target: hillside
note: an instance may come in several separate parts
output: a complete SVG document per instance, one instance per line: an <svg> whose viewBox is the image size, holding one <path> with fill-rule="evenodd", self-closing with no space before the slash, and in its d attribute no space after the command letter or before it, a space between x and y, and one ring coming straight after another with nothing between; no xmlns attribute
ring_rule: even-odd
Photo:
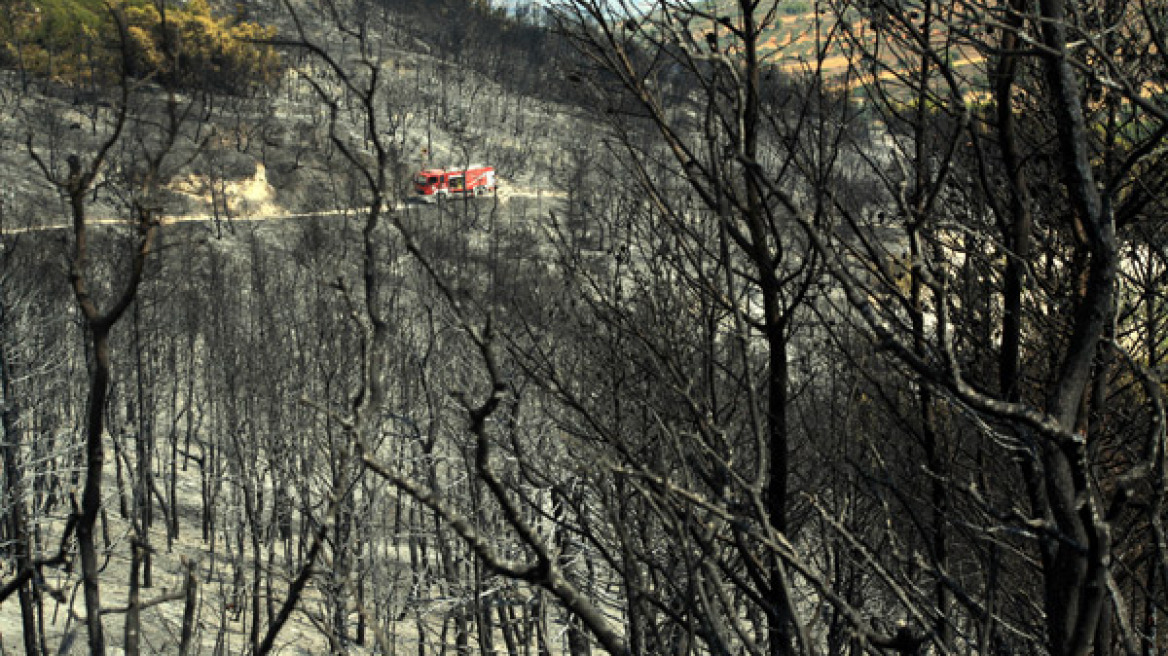
<svg viewBox="0 0 1168 656"><path fill-rule="evenodd" d="M23 479L20 503L28 508L32 555L50 560L63 543L68 564L42 567L30 594L39 632L34 641L53 653L87 653L85 608L74 541L60 542L70 517L69 494L79 504L79 435L71 419L42 435L30 426L84 414L85 333L76 325L42 324L27 299L68 308L67 231L71 212L54 187L70 154L90 158L124 121L124 133L84 202L100 268L117 276L124 239L131 239L145 154L163 151L160 186L149 191L159 251L132 311L143 332L115 341L115 379L108 422L99 544L102 605L110 651L128 648L129 609L140 609L137 653L158 653L242 653L256 648L275 620L297 574L315 566L311 583L273 646L273 653L326 654L335 640L321 625L340 621L350 653L437 648L467 639L469 617L450 604L467 573L465 556L423 523L422 508L394 495L389 485L361 501L386 516L360 520L386 558L334 578L344 547L328 547L329 565L306 558L319 527L326 524L328 491L313 480L333 456L311 410L294 440L279 446L221 438L217 385L245 372L228 366L215 375L209 343L228 303L246 323L269 320L272 303L309 317L325 306L290 307L256 288L253 276L298 279L300 291L330 306L339 299L329 281L360 279L359 270L343 256L359 243L370 196L360 167L371 163L364 115L349 110L330 117L327 98L344 91L298 48L278 45L277 77L232 94L221 76L252 74L218 68L208 77L148 76L130 81L129 112L120 120L120 89L88 73L78 85L75 65L50 57L55 75L31 64L53 40L34 34L23 51L25 68L0 71L0 176L5 182L0 212L6 336L26 329L55 335L55 344L4 343L0 372L20 371L14 399L31 428L6 438L21 462L37 462ZM549 100L548 70L532 65L504 77L479 57L493 51L500 62L511 55L486 31L474 52L447 51L445 31L428 32L404 6L368 36L379 47L378 139L393 155L386 168L385 202L415 227L412 235L442 270L460 278L460 294L477 294L488 255L495 275L530 267L542 219L564 197L555 180L576 170L582 136L594 131L580 108ZM428 207L408 204L410 174L423 167L464 165L469 161L488 161L499 170L501 189L493 199ZM424 313L426 278L411 262L384 263L408 284L396 292L400 312ZM335 388L322 394L270 373L254 389L262 397L278 389L293 395L274 402L295 411L298 396L345 405ZM0 646L19 650L26 637L21 603L15 594L0 605ZM340 32L321 21L299 36L291 20L253 8L285 37L344 46ZM259 341L251 349L264 363L295 356L286 349L308 325L297 318L275 342ZM363 607L346 606L339 586L349 574L363 576L378 595ZM558 610L511 609L528 631L558 619ZM69 363L77 377L37 374L31 361L43 357ZM155 499L150 520L136 499L146 462ZM292 487L284 451L295 443L306 478ZM318 324L355 352L346 320ZM159 149L169 117L179 117L172 145ZM295 530L275 532L271 513L286 513ZM224 340L252 340L256 335L219 333ZM6 581L20 572L17 560L9 558ZM180 64L206 72L196 56ZM109 289L98 273L99 303ZM555 635L538 638L558 652ZM211 292L198 302L184 290ZM242 38L227 21L222 34ZM149 565L134 545L148 545ZM508 629L495 640L515 639Z"/></svg>
<svg viewBox="0 0 1168 656"><path fill-rule="evenodd" d="M893 80L919 67L921 58L918 49L905 49L902 44L890 43L884 30L892 24L911 25L918 39L929 42L929 48L944 52L944 57L961 76L985 79L984 54L969 45L967 38L969 27L976 24L963 7L937 8L926 35L920 6L907 4L900 14L885 9L866 15L849 4L843 14L830 10L827 2L817 12L811 3L800 0L783 0L766 6L756 19L762 22L758 46L764 62L791 75L810 75L838 85L846 78L849 89L860 90L876 76L883 80ZM696 5L696 10L707 20L695 20L689 24L696 41L705 40L708 33L716 35L721 47L733 49L739 46L726 27L710 17L718 17L732 25L740 24L738 3L733 0L711 0Z"/></svg>
<svg viewBox="0 0 1168 656"><path fill-rule="evenodd" d="M491 162L501 173L505 193L534 193L570 165L566 154L579 143L571 137L589 132L578 109L540 96L550 88L537 80L550 72L529 66L506 77L483 66L479 56L468 60L457 52L441 56L432 54L446 35L430 33L412 21L416 15L405 9L385 26L390 30L378 37L386 53L381 62L385 77L386 119L395 153L394 194L406 195L408 174L425 166L454 166L480 160ZM328 190L339 153L329 150L329 125L320 101L291 60L301 55L295 48L282 50L279 78L265 83L271 92L189 99L183 110L205 111L210 140L188 143L190 164L170 180L165 201L167 215L213 215L223 218L341 209L352 205ZM84 139L99 136L102 118L81 104L95 93L71 87L66 81L37 79L34 93L8 95L8 109L0 123L0 170L26 194L39 185L22 146L25 130L31 127L50 141L71 133ZM161 109L161 88L144 87L141 100ZM336 131L341 135L358 133L363 127L342 117ZM96 213L103 217L117 216L118 208L98 202ZM5 72L10 89L19 82L20 72ZM247 74L217 71L212 79ZM277 23L283 31L293 27L286 17ZM322 31L311 36L327 41L331 37ZM496 60L506 60L512 55L504 50ZM537 141L525 138L528 134L542 135ZM488 41L479 47L500 47Z"/></svg>
<svg viewBox="0 0 1168 656"><path fill-rule="evenodd" d="M763 3L740 17L729 0L574 0L505 10L482 0L285 0L94 3L89 0L9 0L0 14L0 635L0 654L637 656L1160 653L1168 610L1168 384L1168 165L1163 12L1126 3L874 2ZM472 179L472 163L495 168L498 191L419 202L410 180Z"/></svg>

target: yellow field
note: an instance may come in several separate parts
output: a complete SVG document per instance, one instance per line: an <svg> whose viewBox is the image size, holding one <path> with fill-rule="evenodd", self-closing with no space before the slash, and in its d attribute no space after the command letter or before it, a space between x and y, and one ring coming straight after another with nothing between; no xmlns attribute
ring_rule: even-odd
<svg viewBox="0 0 1168 656"><path fill-rule="evenodd" d="M847 51L865 49L871 41L871 31L862 22L848 23L845 28L852 37L846 37L838 25L822 25L820 34L831 34L832 41L823 57L817 56L816 34L812 27L816 18L812 13L776 18L775 29L786 29L780 35L766 37L760 44L760 53L763 58L787 73L815 71L830 77L841 76L851 70L854 76L847 83L848 88L855 88L875 79L886 80L895 78L907 62L895 60L885 46L884 65L878 74L872 74L870 64L860 66L859 53ZM954 68L963 69L984 63L985 59L978 53L972 53L957 51L951 63ZM947 36L939 30L930 35L940 44ZM704 29L694 31L695 39L705 38ZM732 53L738 50L732 42L723 46Z"/></svg>

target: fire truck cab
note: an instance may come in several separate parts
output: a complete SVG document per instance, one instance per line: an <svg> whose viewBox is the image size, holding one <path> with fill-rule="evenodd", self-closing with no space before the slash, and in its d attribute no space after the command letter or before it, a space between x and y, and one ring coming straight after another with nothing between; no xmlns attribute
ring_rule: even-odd
<svg viewBox="0 0 1168 656"><path fill-rule="evenodd" d="M491 166L475 165L464 169L426 169L416 173L413 179L415 194L419 199L429 202L443 200L451 197L466 196L479 196L493 193L496 189L495 171Z"/></svg>

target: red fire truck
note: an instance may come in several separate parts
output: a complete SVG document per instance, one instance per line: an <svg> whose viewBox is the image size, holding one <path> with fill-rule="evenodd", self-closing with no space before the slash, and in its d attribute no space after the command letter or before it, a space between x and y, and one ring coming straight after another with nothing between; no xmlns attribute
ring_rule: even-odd
<svg viewBox="0 0 1168 656"><path fill-rule="evenodd" d="M479 196L493 193L496 189L495 168L488 166L474 165L463 169L448 170L444 169L426 169L417 173L413 178L415 193L419 199L427 201L443 200L450 197L467 196Z"/></svg>

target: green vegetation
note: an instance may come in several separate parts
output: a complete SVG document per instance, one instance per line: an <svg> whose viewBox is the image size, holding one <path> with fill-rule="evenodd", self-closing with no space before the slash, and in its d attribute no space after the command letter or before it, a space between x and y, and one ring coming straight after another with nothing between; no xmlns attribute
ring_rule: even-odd
<svg viewBox="0 0 1168 656"><path fill-rule="evenodd" d="M137 78L151 78L164 85L239 93L273 82L281 63L274 49L257 43L275 35L275 28L214 16L206 0L192 0L181 6L168 6L148 0L126 0L113 5L99 0L11 0L0 18L0 67L17 68L58 81L80 85L109 83L122 70ZM123 62L116 18L127 28L129 57Z"/></svg>
<svg viewBox="0 0 1168 656"><path fill-rule="evenodd" d="M792 16L811 13L812 9L810 3L804 0L788 0L780 5L780 9L784 14Z"/></svg>

